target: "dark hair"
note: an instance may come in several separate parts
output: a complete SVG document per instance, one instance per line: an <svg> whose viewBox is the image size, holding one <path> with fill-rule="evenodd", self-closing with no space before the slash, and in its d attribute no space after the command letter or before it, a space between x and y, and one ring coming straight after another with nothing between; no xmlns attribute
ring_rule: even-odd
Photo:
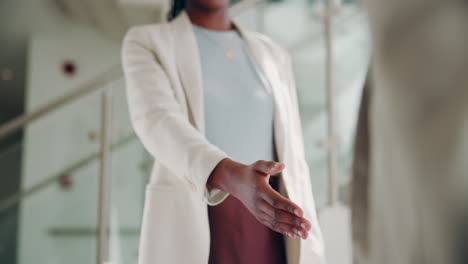
<svg viewBox="0 0 468 264"><path fill-rule="evenodd" d="M172 5L170 10L167 16L168 21L170 21L172 20L180 14L180 12L184 10L186 6L186 0L172 0Z"/></svg>

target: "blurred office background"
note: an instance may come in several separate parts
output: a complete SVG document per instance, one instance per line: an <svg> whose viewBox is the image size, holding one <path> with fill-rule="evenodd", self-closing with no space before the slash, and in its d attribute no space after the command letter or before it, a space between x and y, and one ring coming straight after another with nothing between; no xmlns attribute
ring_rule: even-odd
<svg viewBox="0 0 468 264"><path fill-rule="evenodd" d="M145 151L132 131L128 117L123 78L119 65L121 39L127 28L136 24L164 21L170 0L2 0L0 7L0 263L11 264L45 263L52 264L70 264L95 263L100 256L112 264L137 264L138 241L145 186L151 169L152 159ZM351 247L348 200L353 137L362 86L366 74L370 51L367 20L360 2L355 0L331 0L327 10L324 0L248 0L233 3L232 14L243 27L265 33L288 49L293 58L301 112L305 144L312 184L326 243L328 257L331 264L351 264ZM326 21L331 21L331 45L326 46ZM332 51L332 71L327 73L327 51ZM329 162L329 152L336 154L336 166ZM329 122L335 126L334 136L328 133ZM330 116L326 106L333 105L334 114Z"/></svg>

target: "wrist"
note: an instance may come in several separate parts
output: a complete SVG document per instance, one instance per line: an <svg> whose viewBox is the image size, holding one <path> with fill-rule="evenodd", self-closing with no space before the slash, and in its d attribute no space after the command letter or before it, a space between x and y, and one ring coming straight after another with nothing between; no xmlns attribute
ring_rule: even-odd
<svg viewBox="0 0 468 264"><path fill-rule="evenodd" d="M226 159L221 160L215 168L211 174L207 182L208 186L216 188L228 193L233 194L235 191L235 185L236 179L245 165L234 161L228 158L224 158Z"/></svg>

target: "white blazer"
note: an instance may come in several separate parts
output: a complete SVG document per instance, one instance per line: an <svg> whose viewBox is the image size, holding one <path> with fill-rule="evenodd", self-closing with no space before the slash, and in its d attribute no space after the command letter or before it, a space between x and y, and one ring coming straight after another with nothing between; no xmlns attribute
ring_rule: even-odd
<svg viewBox="0 0 468 264"><path fill-rule="evenodd" d="M206 182L211 172L218 163L228 155L207 141L204 135L203 83L197 45L188 16L184 11L171 22L133 27L128 32L124 40L122 53L128 100L132 124L138 136L145 147L155 158L151 179L147 186L140 242L139 264L159 264L178 263L207 264L209 255L210 243L210 231L207 210L207 205L213 206L222 202L229 195L217 189L207 191ZM324 263L324 249L321 232L317 218L308 170L305 158L298 106L290 59L285 51L265 36L244 30L237 25L241 35L245 40L259 66L264 72L272 86L275 104L274 130L276 147L279 160L285 163L286 167L282 174L281 192L304 209L305 217L311 221L312 229L307 240L285 238L288 263L314 264Z"/></svg>

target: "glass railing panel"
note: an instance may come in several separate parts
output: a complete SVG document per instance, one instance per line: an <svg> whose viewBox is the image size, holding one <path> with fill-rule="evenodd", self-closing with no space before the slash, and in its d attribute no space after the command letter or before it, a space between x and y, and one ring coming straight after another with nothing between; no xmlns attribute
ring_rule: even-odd
<svg viewBox="0 0 468 264"><path fill-rule="evenodd" d="M19 206L20 210L18 226L17 263L21 264L32 263L72 264L77 263L96 263L96 245L98 210L99 151L101 122L101 92L94 92L67 104L31 123L24 129L22 161L21 190L26 191L50 179L51 183L36 193L22 200ZM85 83L120 63L120 38L115 38L91 24L81 23L55 4L46 5L42 4L34 5L45 19L28 24L28 34L24 35L26 51L25 86L25 112L30 113L42 106L75 90ZM37 16L27 17L31 22ZM23 13L20 9L13 12Z"/></svg>
<svg viewBox="0 0 468 264"><path fill-rule="evenodd" d="M100 150L102 95L105 89L111 94L112 100L110 130L111 151L108 189L109 193L108 205L109 213L107 221L108 233L104 258L112 263L137 263L139 232L143 203L145 186L150 173L152 160L137 139L130 124L123 79L118 79L108 84L100 91L89 94L29 124L25 129L23 142L0 152L0 165L4 174L22 179L19 193L13 192L0 199L0 244L3 249L13 248L12 254L0 254L3 259L9 259L0 263L30 263L36 261L40 263L95 263L97 248L100 163ZM12 223L16 229L11 228Z"/></svg>
<svg viewBox="0 0 468 264"><path fill-rule="evenodd" d="M24 193L40 185L40 191L22 199L20 203L20 210L18 254L18 263L95 263L97 226L99 161L98 157L99 143L98 137L100 128L100 93L93 93L63 107L38 120L31 123L25 128L22 161L21 189Z"/></svg>
<svg viewBox="0 0 468 264"><path fill-rule="evenodd" d="M114 133L112 140L114 147L111 157L111 167L109 215L108 260L114 264L127 264L137 263L138 251L138 245L140 233L140 226L144 201L145 189L152 165L152 159L143 147L133 131L130 121L127 102L123 78L112 82L112 117L111 126Z"/></svg>

